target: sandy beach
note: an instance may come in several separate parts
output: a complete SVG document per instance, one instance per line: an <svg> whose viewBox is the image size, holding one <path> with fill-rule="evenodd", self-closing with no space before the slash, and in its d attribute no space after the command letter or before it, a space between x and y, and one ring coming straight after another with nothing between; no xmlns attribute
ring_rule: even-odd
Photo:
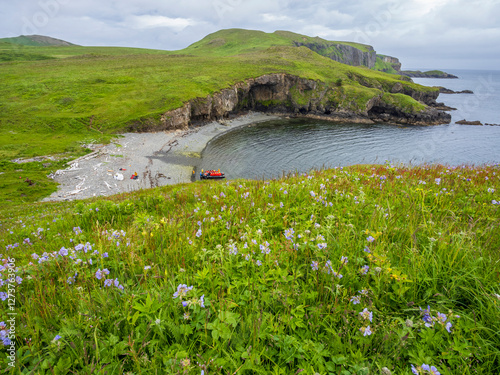
<svg viewBox="0 0 500 375"><path fill-rule="evenodd" d="M107 145L94 145L92 153L71 162L67 169L55 172L52 177L59 185L58 191L42 201L61 201L83 199L99 196L106 196L159 186L191 182L193 178L193 167L199 164L202 152L210 140L223 133L241 126L272 120L279 117L260 113L251 112L231 120L217 122L213 122L186 130L152 133L130 133L122 134ZM137 171L138 178L134 180L130 177Z"/></svg>

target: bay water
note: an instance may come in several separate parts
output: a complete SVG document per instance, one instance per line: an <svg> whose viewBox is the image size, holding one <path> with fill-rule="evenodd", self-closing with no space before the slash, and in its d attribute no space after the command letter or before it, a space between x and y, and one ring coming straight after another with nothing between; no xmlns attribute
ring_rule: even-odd
<svg viewBox="0 0 500 375"><path fill-rule="evenodd" d="M323 121L304 119L282 119L247 126L229 131L210 141L202 154L199 169L222 169L228 178L274 178L288 173L309 171L313 169L328 168L358 164L383 164L387 162L420 165L424 164L467 165L500 164L500 126L475 126L454 124L459 120L478 120L484 123L500 124L500 71L460 71L448 70L460 79L413 79L417 83L429 86L443 86L455 91L472 90L475 94L441 94L437 100L458 109L452 112L452 123L447 125L429 126L403 126L383 124L359 124L351 123L339 124Z"/></svg>

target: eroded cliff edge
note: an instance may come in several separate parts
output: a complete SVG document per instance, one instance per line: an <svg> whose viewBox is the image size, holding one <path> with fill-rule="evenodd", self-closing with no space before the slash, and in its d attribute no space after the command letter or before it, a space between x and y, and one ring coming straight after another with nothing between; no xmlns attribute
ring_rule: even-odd
<svg viewBox="0 0 500 375"><path fill-rule="evenodd" d="M343 86L340 81L333 85L288 74L270 74L241 82L206 97L191 100L179 108L164 113L158 121L147 119L136 121L128 128L133 131L155 131L187 128L191 124L220 120L249 110L307 117L340 122L374 123L378 122L399 124L430 125L450 123L451 115L433 108L440 91L418 91L397 81L389 90L370 86L368 82L361 81L361 86Z"/></svg>

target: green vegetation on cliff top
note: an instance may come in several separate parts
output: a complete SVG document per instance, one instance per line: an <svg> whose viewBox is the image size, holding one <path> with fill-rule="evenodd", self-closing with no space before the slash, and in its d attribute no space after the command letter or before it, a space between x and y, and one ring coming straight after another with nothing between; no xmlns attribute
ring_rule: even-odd
<svg viewBox="0 0 500 375"><path fill-rule="evenodd" d="M213 34L183 50L173 52L132 48L106 47L59 46L47 47L21 46L0 42L0 74L2 78L0 89L0 160L6 161L21 157L65 153L69 156L79 152L79 144L106 141L114 133L126 131L134 121L150 118L157 119L165 112L177 108L189 100L209 95L247 79L273 73L286 73L323 82L330 86L341 80L345 103L358 103L358 107L367 101L357 97L357 93L370 91L373 97L385 92L389 95L393 86L399 82L416 90L434 90L401 80L397 77L361 67L354 67L338 63L316 53L305 47L293 47L290 41L298 38L297 34L282 32L270 34L245 30L224 30Z"/></svg>

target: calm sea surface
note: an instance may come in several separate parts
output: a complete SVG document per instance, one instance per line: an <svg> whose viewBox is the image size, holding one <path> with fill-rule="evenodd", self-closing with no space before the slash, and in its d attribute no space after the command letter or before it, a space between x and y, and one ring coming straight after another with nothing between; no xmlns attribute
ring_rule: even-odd
<svg viewBox="0 0 500 375"><path fill-rule="evenodd" d="M292 171L304 172L325 167L345 166L363 163L373 163L382 164L386 162L411 164L438 163L450 165L500 163L500 126L477 126L457 125L453 122L464 119L500 124L500 71L448 71L461 79L413 79L417 83L430 86L439 85L456 91L470 89L476 94L441 94L437 100L459 110L452 112L452 124L436 126L398 126L382 124L367 125L347 123L335 124L315 120L297 119L271 121L235 129L212 140L204 150L199 168L209 169L214 168L223 170L228 178L273 178Z"/></svg>

